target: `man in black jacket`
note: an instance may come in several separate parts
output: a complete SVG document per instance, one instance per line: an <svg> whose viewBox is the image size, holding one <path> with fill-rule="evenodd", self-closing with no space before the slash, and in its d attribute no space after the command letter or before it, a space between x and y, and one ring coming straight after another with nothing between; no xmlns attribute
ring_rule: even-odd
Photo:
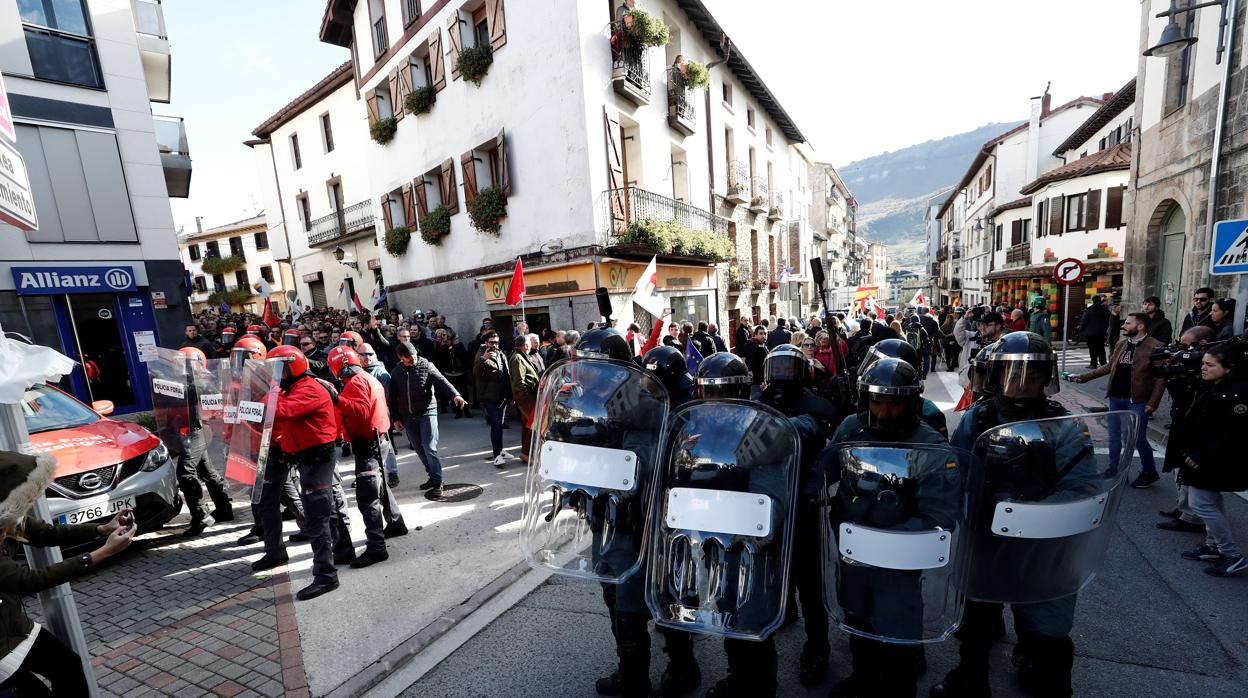
<svg viewBox="0 0 1248 698"><path fill-rule="evenodd" d="M712 323L708 325L708 334L713 343L716 352L726 352L728 350L723 338L719 335L718 326Z"/></svg>
<svg viewBox="0 0 1248 698"><path fill-rule="evenodd" d="M696 331L692 332L691 339L693 344L704 358L709 356L716 352L716 348L711 336L708 332L708 324L705 322L698 322Z"/></svg>
<svg viewBox="0 0 1248 698"><path fill-rule="evenodd" d="M188 323L185 328L185 339L180 348L193 347L198 349L204 353L206 357L213 358L220 356L220 347L212 340L207 337L199 335L199 330L197 325L193 323Z"/></svg>
<svg viewBox="0 0 1248 698"><path fill-rule="evenodd" d="M1194 292L1192 309L1185 317L1181 326L1180 335L1186 332L1193 327L1202 325L1213 327L1217 324L1211 317L1214 292L1210 287L1202 287Z"/></svg>
<svg viewBox="0 0 1248 698"><path fill-rule="evenodd" d="M786 327L786 320L781 317L776 320L777 327L769 333L766 340L766 347L770 350L782 344L787 344L791 342L791 334Z"/></svg>
<svg viewBox="0 0 1248 698"><path fill-rule="evenodd" d="M1149 296L1142 301L1141 308L1142 312L1149 316L1150 322L1148 335L1167 345L1173 341L1173 330L1171 322L1166 317L1164 311L1160 308L1161 302L1158 296Z"/></svg>
<svg viewBox="0 0 1248 698"><path fill-rule="evenodd" d="M409 342L401 342L396 348L400 361L392 375L387 398L390 415L396 431L401 428L405 431L412 449L418 454L428 474L428 480L419 487L423 490L431 490L427 496L432 500L442 497L442 467L438 453L438 440L439 436L437 410L434 395L435 390L452 401L456 408L463 408L466 403L455 388L432 363L418 354L416 347Z"/></svg>
<svg viewBox="0 0 1248 698"><path fill-rule="evenodd" d="M1105 343L1109 328L1109 312L1104 303L1104 296L1097 294L1092 297L1091 305L1086 308L1080 321L1079 332L1087 342L1090 362L1089 368L1094 369L1107 363L1105 351Z"/></svg>

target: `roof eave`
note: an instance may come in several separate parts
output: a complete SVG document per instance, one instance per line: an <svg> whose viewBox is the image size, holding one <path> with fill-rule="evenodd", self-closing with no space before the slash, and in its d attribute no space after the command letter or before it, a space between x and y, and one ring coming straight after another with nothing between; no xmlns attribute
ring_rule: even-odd
<svg viewBox="0 0 1248 698"><path fill-rule="evenodd" d="M1053 151L1053 155L1060 157L1062 153L1074 148L1088 139L1098 130L1122 113L1134 103L1136 92L1136 77L1133 76L1127 83L1078 127Z"/></svg>

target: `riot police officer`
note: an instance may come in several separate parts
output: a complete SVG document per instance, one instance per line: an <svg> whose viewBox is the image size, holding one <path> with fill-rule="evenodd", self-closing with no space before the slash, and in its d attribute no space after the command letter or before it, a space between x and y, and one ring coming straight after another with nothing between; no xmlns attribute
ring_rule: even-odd
<svg viewBox="0 0 1248 698"><path fill-rule="evenodd" d="M983 433L1003 424L1021 424L1068 415L1064 407L1046 398L1057 391L1057 358L1050 345L1037 334L1021 331L1007 334L994 344L987 357L983 388L992 396L973 405L962 419L950 440L954 447L970 450ZM1013 653L1021 687L1039 696L1070 696L1074 646L1070 636L1077 597L1076 592L1059 598L1033 603L1011 603L1018 641ZM1034 498L1035 490L1080 489L1091 479L1085 465L1093 450L1087 432L1077 428L1075 422L1056 422L1056 431L1023 446L1019 437L1021 453L998 459L1010 467L986 466L983 488L991 501L993 491L1011 492L1016 500ZM967 600L960 631L959 663L930 693L937 698L990 695L988 678L991 644L1004 633L1001 604ZM979 569L995 561L1013 565L1016 574L1038 578L1057 577L1055 558L1032 554L1025 560L1015 560L1006 554L976 554L970 585L998 575L989 568ZM976 454L982 460L992 455L976 449Z"/></svg>
<svg viewBox="0 0 1248 698"><path fill-rule="evenodd" d="M900 359L912 366L917 372L921 372L922 364L918 351L910 344L900 339L885 339L870 347L859 368L858 375L861 379L880 359L891 357ZM920 395L921 405L920 419L929 426L947 439L948 435L945 415L932 401ZM865 407L859 404L860 413Z"/></svg>
<svg viewBox="0 0 1248 698"><path fill-rule="evenodd" d="M950 466L952 450L917 448L919 444L944 445L947 439L921 419L922 385L918 372L910 363L895 357L877 358L859 377L859 413L845 417L819 459L818 468L826 484L838 483L828 509L830 531L845 523L889 531L952 530L960 519L962 489L958 469ZM892 637L897 643L919 641L924 618L923 587L928 584L919 571L890 569L860 564L840 564L839 554L827 573L836 575L836 599L851 634L852 674L836 684L829 696L915 696L920 663L912 644L894 644L863 636ZM909 446L905 472L890 472L881 466L858 471L838 462L842 445L854 442L895 443Z"/></svg>
<svg viewBox="0 0 1248 698"><path fill-rule="evenodd" d="M189 416L188 429L178 445L176 472L178 484L191 515L191 521L183 535L189 538L201 534L209 524L208 517L217 522L228 522L234 520L231 501L226 491L223 478L207 457L208 448L194 372L207 370L207 358L199 348L185 347L178 351L185 357L188 369L186 385ZM210 513L202 502L203 492L200 484L201 479L215 508Z"/></svg>
<svg viewBox="0 0 1248 698"><path fill-rule="evenodd" d="M700 364L695 378L697 398L705 400L714 399L735 399L748 400L751 392L752 376L744 360L734 354L726 352L720 352L710 356Z"/></svg>
<svg viewBox="0 0 1248 698"><path fill-rule="evenodd" d="M669 392L672 408L676 408L693 398L694 381L688 370L687 362L683 354L673 346L661 345L647 352L642 359L642 366L662 382Z"/></svg>
<svg viewBox="0 0 1248 698"><path fill-rule="evenodd" d="M803 686L816 686L826 675L830 650L828 638L828 617L823 601L821 565L819 561L819 519L817 503L813 498L804 498L797 506L792 577L797 593L790 593L790 604L795 597L799 600L806 634L806 640L799 661L799 679ZM764 360L763 392L759 401L791 418L804 415L815 417L818 432L802 434L802 462L800 468L798 491L805 492L813 477L815 462L836 419L836 410L830 402L817 396L807 388L810 375L806 357L798 348L790 344L783 344L774 348Z"/></svg>

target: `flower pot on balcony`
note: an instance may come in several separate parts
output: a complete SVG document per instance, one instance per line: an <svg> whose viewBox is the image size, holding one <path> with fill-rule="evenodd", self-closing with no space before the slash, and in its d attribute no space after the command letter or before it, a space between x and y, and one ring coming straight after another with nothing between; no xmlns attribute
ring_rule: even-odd
<svg viewBox="0 0 1248 698"><path fill-rule="evenodd" d="M746 187L742 185L734 183L730 183L727 190L725 200L731 204L738 205L745 203L747 199Z"/></svg>
<svg viewBox="0 0 1248 698"><path fill-rule="evenodd" d="M742 289L742 284L739 280L728 281L728 292L731 294L739 294Z"/></svg>
<svg viewBox="0 0 1248 698"><path fill-rule="evenodd" d="M751 211L758 213L764 213L767 209L767 202L764 196L756 196L751 199L749 207Z"/></svg>
<svg viewBox="0 0 1248 698"><path fill-rule="evenodd" d="M780 207L774 206L768 209L768 219L773 221L777 221L783 218L783 212Z"/></svg>
<svg viewBox="0 0 1248 698"><path fill-rule="evenodd" d="M779 287L779 283L776 281L773 281L769 282L769 289L773 290L777 290Z"/></svg>

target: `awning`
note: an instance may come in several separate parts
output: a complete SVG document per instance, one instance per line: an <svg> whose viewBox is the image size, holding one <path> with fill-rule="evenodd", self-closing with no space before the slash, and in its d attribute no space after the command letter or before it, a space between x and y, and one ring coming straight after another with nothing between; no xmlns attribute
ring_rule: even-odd
<svg viewBox="0 0 1248 698"><path fill-rule="evenodd" d="M984 275L984 279L989 280L1032 278L1046 278L1052 275L1056 262L994 271ZM1084 276L1093 274L1123 271L1123 260L1107 260L1105 261L1085 261L1086 268Z"/></svg>

